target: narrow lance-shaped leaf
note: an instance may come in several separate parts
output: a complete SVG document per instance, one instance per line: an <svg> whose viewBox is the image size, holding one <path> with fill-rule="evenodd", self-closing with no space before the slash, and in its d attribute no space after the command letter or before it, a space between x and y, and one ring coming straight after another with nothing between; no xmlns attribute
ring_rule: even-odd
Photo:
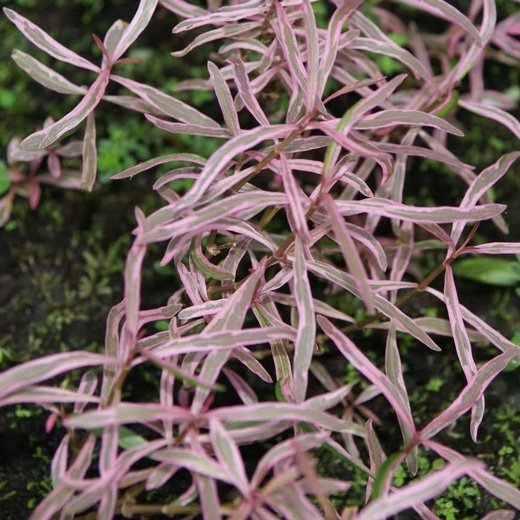
<svg viewBox="0 0 520 520"><path fill-rule="evenodd" d="M253 216L265 207L275 205L282 205L287 203L287 199L284 193L257 191L259 192L245 192L219 200L196 211L184 218L179 218L170 224L171 216L177 216L176 210L180 210L178 206L173 209L166 207L164 213L160 210L148 217L147 224L151 229L143 234L140 241L144 243L173 238L180 234L189 239L202 231L216 228L221 221L232 215L238 215L247 211L249 215Z"/></svg>
<svg viewBox="0 0 520 520"><path fill-rule="evenodd" d="M419 9L433 14L459 26L467 32L474 39L480 43L480 36L477 30L467 17L450 4L444 0L393 0L402 3L410 5Z"/></svg>
<svg viewBox="0 0 520 520"><path fill-rule="evenodd" d="M505 351L488 362L479 369L475 375L453 403L449 406L438 416L429 423L421 432L421 439L429 439L454 422L476 404L486 389L493 380L508 364L513 359L517 356L519 349L515 346Z"/></svg>
<svg viewBox="0 0 520 520"><path fill-rule="evenodd" d="M126 322L127 329L131 337L130 341L133 343L138 334L139 324L140 292L141 288L141 273L142 265L146 251L146 247L138 244L136 239L128 255L125 268L125 300Z"/></svg>
<svg viewBox="0 0 520 520"><path fill-rule="evenodd" d="M212 126L204 126L191 124L172 122L147 114L145 116L148 121L149 121L155 126L167 132L176 134L193 135L199 135L214 138L229 138L230 134L229 130L225 128L219 128Z"/></svg>
<svg viewBox="0 0 520 520"><path fill-rule="evenodd" d="M114 57L114 52L116 48L127 28L129 24L121 20L117 20L111 26L106 33L104 38L103 43L110 57ZM103 65L107 65L107 57L103 54Z"/></svg>
<svg viewBox="0 0 520 520"><path fill-rule="evenodd" d="M290 72L295 81L294 84L298 84L302 92L305 92L307 87L307 75L303 64L303 60L300 54L297 40L290 21L285 11L280 2L276 2L275 5L277 13L277 22L278 38L280 45L288 64Z"/></svg>
<svg viewBox="0 0 520 520"><path fill-rule="evenodd" d="M334 201L331 196L327 194L324 198L324 204L330 220L336 239L351 275L356 279L362 299L367 309L370 313L374 313L374 306L372 292L369 283L368 277L355 244L351 237L343 219L338 212Z"/></svg>
<svg viewBox="0 0 520 520"><path fill-rule="evenodd" d="M503 156L495 163L484 170L476 177L468 188L461 203L461 208L474 207L491 187L506 174L514 163L520 156L520 152L513 152ZM464 223L455 223L451 235L452 239L455 245L460 238L464 227Z"/></svg>
<svg viewBox="0 0 520 520"><path fill-rule="evenodd" d="M502 255L509 254L520 255L520 242L492 242L494 243L477 244L479 245L465 247L460 254L473 253L488 255Z"/></svg>
<svg viewBox="0 0 520 520"><path fill-rule="evenodd" d="M430 74L428 69L410 52L396 43L389 37L374 23L358 9L352 15L352 24L363 31L367 38L358 38L351 44L352 48L359 48L367 51L392 57L402 63L411 70L415 77L424 79L430 82Z"/></svg>
<svg viewBox="0 0 520 520"><path fill-rule="evenodd" d="M441 224L459 221L476 221L487 220L502 213L507 207L501 204L486 204L471 208L447 207L448 206L432 207L418 207L401 204L394 201L374 197L370 199L365 199L361 201L351 201L339 200L336 203L341 214L346 215L352 215L360 213L376 214L390 218L420 222Z"/></svg>
<svg viewBox="0 0 520 520"><path fill-rule="evenodd" d="M92 112L87 118L86 126L82 150L83 160L81 184L81 188L91 192L96 179L97 169L97 157L96 134L96 128L94 116Z"/></svg>
<svg viewBox="0 0 520 520"><path fill-rule="evenodd" d="M367 421L366 426L367 434L366 443L370 459L370 469L375 473L382 465L387 458L375 431L373 427L373 422L371 419ZM370 480L367 486L367 497L368 499L368 494L373 484L373 479Z"/></svg>
<svg viewBox="0 0 520 520"><path fill-rule="evenodd" d="M214 417L231 424L235 421L278 421L304 422L333 431L351 433L363 437L364 435L364 429L352 422L343 419L339 419L331 414L315 409L310 409L303 403L289 403L264 402L248 406L231 406L218 408L205 413L208 418Z"/></svg>
<svg viewBox="0 0 520 520"><path fill-rule="evenodd" d="M270 342L276 377L276 382L281 393L281 397L287 401L294 401L294 381L291 364L284 341L279 339L275 339ZM259 323L262 327L270 327L273 323L271 317L263 306L256 304L252 307L255 315ZM267 308L276 311L276 307L269 297L270 296L263 297L264 304Z"/></svg>
<svg viewBox="0 0 520 520"><path fill-rule="evenodd" d="M307 222L306 212L304 206L304 194L298 185L289 166L286 156L283 152L280 152L280 162L282 174L282 178L284 189L288 199L290 210L290 221L294 226L294 230L304 242L309 242L309 232Z"/></svg>
<svg viewBox="0 0 520 520"><path fill-rule="evenodd" d="M117 366L118 352L120 333L120 323L124 316L125 302L123 301L112 307L108 315L106 323L105 340L105 351L107 356L114 361L105 363L103 370L103 378L101 391L100 395L105 403L111 392L112 386L117 374L119 367Z"/></svg>
<svg viewBox="0 0 520 520"><path fill-rule="evenodd" d="M176 98L169 95L153 87L113 74L110 78L125 87L158 110L163 114L174 118L182 122L192 124L198 126L207 126L220 128L220 125L215 121L201 112Z"/></svg>
<svg viewBox="0 0 520 520"><path fill-rule="evenodd" d="M94 372L90 370L83 374L77 392L85 396L92 396L97 388L98 380ZM85 409L86 403L79 402L74 405L74 413L80 413Z"/></svg>
<svg viewBox="0 0 520 520"><path fill-rule="evenodd" d="M342 402L351 392L353 384L348 384L335 389L324 394L317 395L317 396L307 399L306 403L309 408L314 409L327 409L332 408Z"/></svg>
<svg viewBox="0 0 520 520"><path fill-rule="evenodd" d="M323 50L319 68L319 83L318 96L322 95L331 71L337 57L338 47L341 31L345 21L351 14L362 2L362 0L346 0L341 3L332 16L328 27L324 50Z"/></svg>
<svg viewBox="0 0 520 520"><path fill-rule="evenodd" d="M431 339L429 335L397 307L389 301L376 293L374 295L374 305L378 311L387 316L400 330L404 330L420 341L429 348L435 351L441 351L440 347ZM351 276L328 264L321 262L308 262L307 268L316 274L344 288L359 298L361 297L354 280Z"/></svg>
<svg viewBox="0 0 520 520"><path fill-rule="evenodd" d="M228 85L219 68L209 60L208 64L208 68L213 86L227 126L233 135L238 135L240 132L240 125L237 112L234 105L233 98Z"/></svg>
<svg viewBox="0 0 520 520"><path fill-rule="evenodd" d="M158 0L141 0L134 16L132 20L122 35L111 57L113 61L117 61L126 51L148 25L151 18L158 4Z"/></svg>
<svg viewBox="0 0 520 520"><path fill-rule="evenodd" d="M233 482L232 478L223 470L217 462L207 456L202 455L186 449L178 448L169 448L163 451L156 452L153 456L154 459L165 462L170 462L195 472L220 480L231 483Z"/></svg>
<svg viewBox="0 0 520 520"><path fill-rule="evenodd" d="M468 334L466 330L459 302L451 265L447 265L445 272L445 284L444 291L446 298L448 314L457 354L466 379L469 383L477 371L476 365L473 359L471 344ZM470 429L473 440L476 442L478 429L484 413L485 403L482 395L472 409Z"/></svg>
<svg viewBox="0 0 520 520"><path fill-rule="evenodd" d="M184 0L160 0L162 6L180 16L184 18L190 18L200 16L208 15L209 11L191 3Z"/></svg>
<svg viewBox="0 0 520 520"><path fill-rule="evenodd" d="M31 385L27 387L10 394L4 398L0 399L0 406L5 406L18 403L31 403L35 404L56 403L81 403L85 404L91 402L98 402L99 398L84 394L80 392L71 391L63 389L38 385Z"/></svg>
<svg viewBox="0 0 520 520"><path fill-rule="evenodd" d="M386 345L385 358L385 370L389 378L396 387L400 390L404 402L407 407L411 419L412 417L411 407L404 378L400 355L397 343L396 331L395 327L391 326L388 332ZM413 476L418 472L418 450L415 446L406 457L408 467ZM399 422L403 437L404 445L407 446L413 434L406 426L400 418Z"/></svg>
<svg viewBox="0 0 520 520"><path fill-rule="evenodd" d="M98 72L99 68L87 60L60 44L44 31L24 17L20 15L11 9L4 8L4 13L9 19L20 31L26 38L39 48L58 60L92 71Z"/></svg>
<svg viewBox="0 0 520 520"><path fill-rule="evenodd" d="M303 245L300 236L295 237L294 284L294 292L298 314L298 331L295 343L294 366L294 382L295 396L298 403L305 399L308 381L308 374L314 350L316 329L312 293L305 264L304 251Z"/></svg>
<svg viewBox="0 0 520 520"><path fill-rule="evenodd" d="M225 368L224 367L223 371L236 393L244 404L248 405L257 403L259 401L258 397L255 392L252 388L245 380L245 379L232 370Z"/></svg>
<svg viewBox="0 0 520 520"><path fill-rule="evenodd" d="M141 423L164 420L169 419L177 423L184 424L192 419L192 414L187 410L178 406L165 406L157 404L125 403L119 403L108 408L88 411L78 415L69 416L64 420L64 424L72 428L81 428L91 430L97 430L109 426L126 424Z"/></svg>
<svg viewBox="0 0 520 520"><path fill-rule="evenodd" d="M167 357L173 355L200 352L205 353L209 352L226 351L238 348L243 345L250 345L261 344L269 341L289 339L293 341L295 337L294 330L287 326L281 327L274 327L242 329L228 329L225 331L208 332L194 336L187 336L179 338L167 338L153 347L154 356ZM147 337L143 342L149 341Z"/></svg>
<svg viewBox="0 0 520 520"><path fill-rule="evenodd" d="M237 349L232 352L232 357L236 359L241 363L253 374L258 377L263 381L268 383L272 383L273 381L269 373L250 351L243 346L239 346Z"/></svg>
<svg viewBox="0 0 520 520"><path fill-rule="evenodd" d="M373 488L370 497L370 503L383 496L387 496L391 485L394 473L402 459L403 458L401 453L394 453L385 458L385 459L378 467L373 482Z"/></svg>
<svg viewBox="0 0 520 520"><path fill-rule="evenodd" d="M226 38L230 38L245 34L258 27L257 22L241 22L243 23L229 24L210 31L206 31L199 35L188 45L184 49L170 53L173 57L182 57L186 55L194 49L206 43L217 40Z"/></svg>
<svg viewBox="0 0 520 520"><path fill-rule="evenodd" d="M316 105L321 105L321 101L318 96L319 80L319 41L318 30L316 24L316 19L312 8L310 0L303 0L302 6L303 8L303 16L304 26L307 43L307 69L308 82L306 90L306 96L307 110L312 111Z"/></svg>
<svg viewBox="0 0 520 520"><path fill-rule="evenodd" d="M383 518L389 518L399 512L423 503L432 498L438 495L448 487L450 483L472 470L483 466L481 462L469 460L464 460L449 465L445 468L431 474L388 495L379 498L371 503L360 512L357 517L360 520L379 520Z"/></svg>
<svg viewBox="0 0 520 520"><path fill-rule="evenodd" d="M235 485L245 497L249 495L249 485L243 461L239 450L235 443L220 421L216 419L210 419L209 425L210 427L210 436L218 459L222 466L228 474L230 479L232 479Z"/></svg>
<svg viewBox="0 0 520 520"><path fill-rule="evenodd" d="M406 403L401 394L400 390L391 382L389 378L376 367L355 345L352 341L338 330L330 321L320 315L317 319L319 324L325 333L334 343L343 356L351 363L368 379L379 389L389 402L398 416L403 422L407 429L413 434L415 431L414 423Z"/></svg>
<svg viewBox="0 0 520 520"><path fill-rule="evenodd" d="M6 396L22 388L56 376L64 372L87 366L103 365L110 359L101 355L79 351L52 355L28 362L4 371L0 376L0 397Z"/></svg>
<svg viewBox="0 0 520 520"><path fill-rule="evenodd" d="M202 335L215 332L219 332L241 328L245 319L246 313L248 312L258 284L264 274L265 264L263 261L234 294L229 298L227 303L220 313L215 316L211 322L206 328ZM214 383L218 376L222 367L229 357L229 351L222 351L209 354L206 359L200 372L200 377L207 381ZM202 406L209 393L207 389L203 389L199 387L196 391L195 395L193 399L191 409L194 414L200 412Z"/></svg>
<svg viewBox="0 0 520 520"><path fill-rule="evenodd" d="M406 125L429 126L445 132L451 133L460 136L464 136L463 132L443 119L434 115L415 110L395 109L384 110L364 117L353 126L357 129L369 129L389 127L396 125Z"/></svg>
<svg viewBox="0 0 520 520"><path fill-rule="evenodd" d="M193 15L182 21L172 29L173 34L191 30L208 24L223 25L232 21L236 21L244 18L258 15L267 10L268 6L263 1L251 0L239 4L221 7L217 10L211 13L207 12L200 15ZM184 3L176 1L177 4Z"/></svg>
<svg viewBox="0 0 520 520"><path fill-rule="evenodd" d="M25 52L15 49L12 54L13 59L19 67L23 70L33 79L45 87L56 92L64 94L78 94L82 95L88 92L86 88L75 85L60 74L45 65Z"/></svg>
<svg viewBox="0 0 520 520"><path fill-rule="evenodd" d="M502 109L481 103L478 103L464 100L460 100L458 105L476 114L489 119L492 119L504 125L520 140L520 121L515 117Z"/></svg>
<svg viewBox="0 0 520 520"><path fill-rule="evenodd" d="M236 58L230 58L228 61L232 64L235 83L239 94L244 104L252 115L253 115L260 125L265 126L269 126L269 121L255 96L245 67L242 61Z"/></svg>
<svg viewBox="0 0 520 520"><path fill-rule="evenodd" d="M209 159L194 185L182 199L184 205L189 206L193 205L201 199L216 177L220 175L232 159L235 156L254 147L263 141L283 137L290 133L290 131L294 129L292 125L272 125L274 126L256 128L242 132L239 136L234 137L217 150Z"/></svg>
<svg viewBox="0 0 520 520"><path fill-rule="evenodd" d="M51 478L53 485L53 487L57 487L58 482L65 473L67 468L68 450L69 449L70 433L67 433L63 438L55 452L52 460L51 469Z"/></svg>
<svg viewBox="0 0 520 520"><path fill-rule="evenodd" d="M106 475L114 465L117 459L119 435L119 427L116 425L105 427L102 434L102 441L100 450L98 467L101 475L102 476Z"/></svg>
<svg viewBox="0 0 520 520"><path fill-rule="evenodd" d="M27 150L37 150L44 149L53 144L68 132L76 128L95 108L101 100L108 84L110 75L110 71L106 68L100 74L81 101L74 109L61 119L48 127L34 133L23 140L20 146Z"/></svg>
<svg viewBox="0 0 520 520"><path fill-rule="evenodd" d="M171 162L188 162L202 165L206 163L206 159L199 155L187 153L174 153L176 154L171 154L154 158L126 169L110 177L117 180L132 177L142 172L163 164Z"/></svg>

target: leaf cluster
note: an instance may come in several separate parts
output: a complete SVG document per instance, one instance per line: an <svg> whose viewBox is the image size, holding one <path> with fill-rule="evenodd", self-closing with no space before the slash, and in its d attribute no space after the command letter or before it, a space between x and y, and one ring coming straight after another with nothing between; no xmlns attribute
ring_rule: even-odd
<svg viewBox="0 0 520 520"><path fill-rule="evenodd" d="M152 186L163 206L148 214L136 208L136 224L125 264L124 297L108 314L104 353L80 351L50 355L12 368L0 375L0 405L33 402L50 411L47 428L64 427L64 436L51 464L52 490L34 511L33 518L72 517L96 510L99 519L147 514L207 519L334 518L384 519L412 507L422 518L436 518L427 503L464 475L514 508L520 508L520 493L511 484L492 475L481 463L440 442L440 434L467 413L470 417L470 435L475 442L485 411L485 390L519 355L519 348L460 302L454 263L459 257L520 254L519 242L471 243L480 222L489 221L506 233L505 205L493 201L491 189L514 167L520 152L507 153L479 172L450 151L451 142L464 137L457 115L464 110L499 123L520 138L520 123L510 112L516 102L507 94L486 89L484 70L490 59L517 65L519 21L515 14L497 22L495 0L473 1L466 15L444 0L395 0L438 21L442 30L434 34L421 32L404 14L402 20L388 9L358 0L326 3L327 11L314 9L310 0L253 0L225 5L213 0L204 5L177 0L141 0L130 23L118 19L96 43L102 56L98 64L69 49L18 12L5 8L5 15L31 43L58 61L86 70L93 80L80 86L31 55L15 49L13 59L33 79L49 89L79 98L76 106L57 121L49 119L32 135L11 141L3 178L0 221L7 221L15 196L26 196L37 207L42 183L89 190L95 189L98 170L97 108L104 102L138 113L177 144L202 138L212 143L208 157L173 147L170 153L142 161L111 176L120 181L163 167ZM418 426L408 395L399 338L403 333L423 348L444 356L437 337L449 337L461 369L461 390L442 412ZM207 74L177 83L173 92L123 75L122 63L140 64L127 53L155 16L172 16L174 57L180 58L210 46ZM438 162L458 181L464 194L457 204L420 206L404 203L405 184L418 172L408 166L410 157ZM358 510L336 508L327 496L349 490L349 480L317 473L312 454L319 447L366 474L366 504ZM172 268L180 281L162 307L146 310L142 305L143 264L150 247L163 247L162 266ZM387 456L377 431L378 418L370 406L378 396L388 402L402 435L401 445ZM397 469L405 462L411 474L417 474L419 448L433 452L445 464L397 489L392 483ZM360 391L342 383L319 358L321 352L334 352L338 363L348 363L369 383ZM125 391L128 380L145 370L156 375L156 396L129 397ZM445 309L445 318L416 315L408 311L408 302L426 291ZM365 355L358 331L376 330L384 353L377 360ZM418 274L414 260L433 248L442 251L443 259L430 273ZM77 368L84 373L77 390L43 383ZM347 292L357 303L357 316L329 303L328 295ZM168 502L144 503L142 491L175 490ZM494 355L481 364L475 360L474 346L484 341L494 347ZM200 102L214 98L213 106L194 106L181 92L196 92ZM244 454L253 448L261 453L253 466ZM77 160L77 167L68 168L64 158ZM82 131L82 140L70 139L70 134ZM443 277L442 291L431 285Z"/></svg>

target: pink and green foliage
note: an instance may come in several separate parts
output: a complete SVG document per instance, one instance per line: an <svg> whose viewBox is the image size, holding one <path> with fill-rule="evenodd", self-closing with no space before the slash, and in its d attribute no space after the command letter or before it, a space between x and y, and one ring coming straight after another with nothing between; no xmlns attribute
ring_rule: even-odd
<svg viewBox="0 0 520 520"><path fill-rule="evenodd" d="M173 151L114 175L115 180L150 174L158 164L174 167L153 185L165 204L147 216L137 208L133 243L126 259L124 300L107 315L105 353L77 352L50 356L10 369L0 375L1 404L36 402L51 412L49 428L56 422L65 434L52 462L53 489L33 513L34 519L71 518L93 508L101 519L155 513L175 517L286 519L339 518L382 519L412 507L421 518L437 518L426 503L464 474L514 508L520 508L520 491L490 474L483 465L440 443L436 436L466 413L471 415L470 434L475 441L485 410L485 390L511 361L520 359L518 348L459 302L452 262L465 254L519 254L520 243L471 244L475 224L489 219L506 232L505 205L492 201L492 188L520 156L510 152L480 173L450 152L450 143L463 139L457 108L497 121L520 137L520 124L507 110L515 103L504 94L484 89L484 71L489 47L497 58L518 58L518 15L497 23L495 0L473 0L466 15L444 0L402 0L390 3L387 10L359 0L331 1L327 5L331 15L326 28L317 25L311 0L208 1L207 8L180 0L141 0L130 24L117 20L98 43L104 57L99 65L75 54L20 14L5 8L5 14L39 50L93 75L89 87L78 86L25 53L14 51L13 57L23 70L48 89L80 97L75 109L10 146L8 161L11 187L0 201L0 220L6 222L15 194L25 195L36 208L42 182L92 190L96 175L96 107L104 100L137 112L163 131L220 139L221 146L209 158ZM139 83L116 72L129 48L156 14L172 18L175 57L212 48L206 79L187 80L176 88L214 92L215 102L211 116L161 90L161 85ZM426 425L417 425L406 388L397 332L410 335L420 348L444 356L435 336L451 336L463 376L458 397ZM403 193L407 178L419 174L407 166L408 157L438 161L458 178L466 193L458 205L421 207L405 204ZM367 474L367 504L358 510L335 511L327 495L349 489L349 481L317 474L311 454L320 446ZM171 298L159 309L142 309L142 266L151 244L164 246L163 264L174 266L184 287L171 286ZM402 432L402 444L387 458L372 423L363 415L349 412L349 401L369 409L369 401L380 394L387 401ZM392 485L393 473L404 460L415 474L418 449L432 451L447 461L445 467L396 490ZM155 401L125 401L125 385L131 372L144 365L161 371ZM315 357L320 348L336 352L336 365L351 364L371 385L360 395L340 384ZM416 16L438 18L446 30L434 36L419 32L389 10L400 3L415 10ZM407 314L407 301L427 290L446 308L447 320ZM445 260L424 279L416 279L411 260L429 248L445 249ZM364 355L356 330L379 329L386 350L377 361ZM326 302L326 295L345 291L358 300L365 317L358 321ZM90 366L76 391L41 385L62 373ZM174 498L163 504L140 503L140 491L164 488ZM393 58L406 72L390 78L379 70L377 56ZM496 347L496 355L482 364L474 360L474 344L484 341ZM82 157L82 169L68 172L60 167L60 157ZM167 320L169 329L151 334L145 324ZM407 46L400 46L386 35L391 31L406 36ZM252 467L244 446L263 453ZM189 190L175 190L177 179L191 179ZM444 292L429 287L436 277L444 277ZM110 83L125 89L115 96L106 94ZM218 404L223 384L227 391L224 405ZM68 137L83 131L83 142ZM379 223L389 223L382 237Z"/></svg>

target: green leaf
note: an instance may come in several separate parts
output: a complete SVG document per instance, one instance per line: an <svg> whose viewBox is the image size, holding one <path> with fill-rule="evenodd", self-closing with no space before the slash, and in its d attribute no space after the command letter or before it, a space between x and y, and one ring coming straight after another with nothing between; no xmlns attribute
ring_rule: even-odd
<svg viewBox="0 0 520 520"><path fill-rule="evenodd" d="M392 469L395 462L399 457L401 453L394 453L389 456L377 470L374 481L371 495L370 500L371 502L375 500L380 497L385 487L385 484L388 478L390 470Z"/></svg>
<svg viewBox="0 0 520 520"><path fill-rule="evenodd" d="M499 286L508 287L516 286L520 281L520 274L514 267L516 262L498 258L493 258L480 257L476 258L469 258L461 260L455 263L453 268L456 275L482 283Z"/></svg>
<svg viewBox="0 0 520 520"><path fill-rule="evenodd" d="M124 449L129 449L147 442L147 440L127 427L121 426L119 429L119 446Z"/></svg>
<svg viewBox="0 0 520 520"><path fill-rule="evenodd" d="M0 161L0 195L1 195L8 191L11 185L11 181L9 177L8 170L6 164L2 161Z"/></svg>

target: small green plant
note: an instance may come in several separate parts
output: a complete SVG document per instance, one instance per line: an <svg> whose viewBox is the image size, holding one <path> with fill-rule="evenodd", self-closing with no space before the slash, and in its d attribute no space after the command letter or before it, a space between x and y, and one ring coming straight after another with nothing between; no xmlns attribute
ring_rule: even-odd
<svg viewBox="0 0 520 520"><path fill-rule="evenodd" d="M482 283L496 286L507 287L517 287L520 283L520 255L516 255L516 260L509 260L501 258L483 257L470 257L462 259L454 264L454 271L458 276Z"/></svg>

